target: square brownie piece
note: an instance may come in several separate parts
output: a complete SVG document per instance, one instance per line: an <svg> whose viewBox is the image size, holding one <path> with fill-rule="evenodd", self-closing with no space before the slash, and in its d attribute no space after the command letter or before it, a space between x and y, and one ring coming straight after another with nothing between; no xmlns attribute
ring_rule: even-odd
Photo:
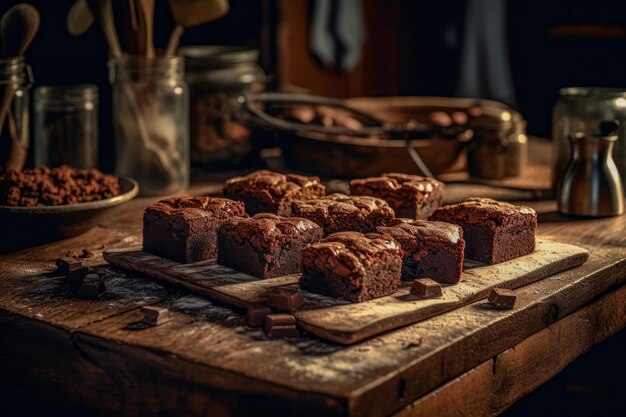
<svg viewBox="0 0 626 417"><path fill-rule="evenodd" d="M465 257L487 264L495 264L528 254L535 250L535 235L537 223L537 214L532 208L519 206L484 198L470 198L464 202L440 208L433 213L430 219L457 224L463 228L463 235L466 242Z"/></svg>
<svg viewBox="0 0 626 417"><path fill-rule="evenodd" d="M464 256L465 242L463 238L463 231L460 226L448 223L422 220L396 219L387 227L378 227L377 232L389 235L399 243L403 252L402 278L408 280L422 277L426 277L443 284L457 284L461 279Z"/></svg>
<svg viewBox="0 0 626 417"><path fill-rule="evenodd" d="M415 219L426 219L441 205L443 197L444 183L428 177L398 173L387 173L377 177L352 180L350 184L351 195L363 195L377 197L383 199L394 209L396 217Z"/></svg>
<svg viewBox="0 0 626 417"><path fill-rule="evenodd" d="M300 286L303 290L353 302L361 302L395 293L401 282L402 252L397 242L386 236L377 233L363 234L356 232L340 232L329 236L318 243L311 244L303 250L301 263L303 275L300 282Z"/></svg>
<svg viewBox="0 0 626 417"><path fill-rule="evenodd" d="M159 201L145 210L143 220L143 245L144 251L182 263L195 262L215 258L217 254L217 230L224 222L236 217L247 217L242 203L222 198L198 197L184 196L171 198Z"/></svg>
<svg viewBox="0 0 626 417"><path fill-rule="evenodd" d="M229 179L226 183L223 192L225 197L244 202L248 215L253 215L264 212L276 214L284 210L292 200L304 200L325 196L325 187L320 182L319 178L314 176L305 176L294 174L283 174L266 170L259 170L244 176Z"/></svg>
<svg viewBox="0 0 626 417"><path fill-rule="evenodd" d="M218 231L218 263L241 271L260 278L269 278L297 273L300 271L300 257L303 248L310 243L317 242L323 237L323 231L318 225L309 220L295 217L287 218L268 213L262 213L250 218L242 218L223 224Z"/></svg>
<svg viewBox="0 0 626 417"><path fill-rule="evenodd" d="M327 235L342 231L357 231L363 233L375 232L376 227L384 225L394 217L394 212L386 202L378 198L366 196L349 196L342 194L337 193L324 197L305 201L301 200L292 202L287 214L310 219L322 227Z"/></svg>

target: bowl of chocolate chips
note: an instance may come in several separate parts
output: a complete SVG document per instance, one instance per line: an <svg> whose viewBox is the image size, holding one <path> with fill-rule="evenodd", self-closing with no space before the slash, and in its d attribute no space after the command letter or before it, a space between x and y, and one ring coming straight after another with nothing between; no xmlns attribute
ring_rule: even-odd
<svg viewBox="0 0 626 417"><path fill-rule="evenodd" d="M138 184L132 179L106 174L96 169L81 170L64 165L56 168L38 168L25 170L20 172L14 171L0 172L0 229L3 235L0 251L10 250L35 244L79 235L96 226L102 217L118 206L129 201L138 194Z"/></svg>

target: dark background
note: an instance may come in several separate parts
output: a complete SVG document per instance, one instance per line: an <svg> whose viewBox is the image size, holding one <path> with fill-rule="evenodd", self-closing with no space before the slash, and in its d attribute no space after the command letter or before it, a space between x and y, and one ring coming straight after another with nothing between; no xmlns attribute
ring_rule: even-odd
<svg viewBox="0 0 626 417"><path fill-rule="evenodd" d="M231 0L231 10L226 17L205 25L186 29L181 45L208 44L242 45L261 48L261 64L272 79L284 87L295 85L317 93L339 96L378 95L429 95L454 96L456 92L461 39L453 47L443 41L443 28L451 22L458 35L462 35L465 7L464 0L394 0L390 1L362 0L367 37L361 66L350 72L338 73L332 69L308 68L316 63L307 50L310 6L307 0ZM550 137L551 110L558 97L559 87L581 85L626 87L626 2L620 0L508 1L508 39L517 101L510 104L519 109L527 120L529 134ZM110 90L107 78L107 50L99 28L95 27L77 38L67 33L65 22L72 0L30 0L41 12L42 27L26 55L35 75L35 85L90 83L99 85L101 97L101 166L106 169L110 166L112 147L110 116ZM157 0L154 39L157 47L164 47L173 27L166 0ZM274 35L279 25L290 29L288 42L277 46L274 36L265 37L263 31ZM1 13L20 0L3 0L0 5Z"/></svg>

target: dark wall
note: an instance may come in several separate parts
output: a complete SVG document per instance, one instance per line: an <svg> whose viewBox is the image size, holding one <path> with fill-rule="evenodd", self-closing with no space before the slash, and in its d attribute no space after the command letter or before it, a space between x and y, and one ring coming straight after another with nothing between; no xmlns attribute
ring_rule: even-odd
<svg viewBox="0 0 626 417"><path fill-rule="evenodd" d="M521 1L509 0L508 5L508 34L518 107L529 122L529 133L550 136L551 110L558 97L558 88L574 85L590 85L626 87L626 2L622 0L529 0ZM457 28L457 36L462 33L466 0L390 0L389 5L401 9L400 20L390 26L369 31L399 31L401 39L412 40L393 47L411 59L402 59L405 64L398 68L399 80L396 95L438 95L451 96L455 95L461 39L457 39L456 47L443 39L444 26L452 24ZM28 62L32 65L37 85L83 83L98 84L101 94L101 153L105 168L110 165L112 146L110 123L110 97L106 66L107 52L100 30L95 27L79 37L70 36L65 28L66 15L73 0L30 0L41 12L43 26L27 54ZM231 0L231 11L227 16L212 23L187 30L181 44L220 44L258 46L263 17L262 0ZM157 47L164 47L173 26L166 0L157 0L155 40ZM555 28L588 25L600 30L593 36L583 34L564 36L556 34ZM0 5L1 13L21 0L3 0ZM284 6L288 2L273 0L265 1ZM391 7L382 1L379 7Z"/></svg>

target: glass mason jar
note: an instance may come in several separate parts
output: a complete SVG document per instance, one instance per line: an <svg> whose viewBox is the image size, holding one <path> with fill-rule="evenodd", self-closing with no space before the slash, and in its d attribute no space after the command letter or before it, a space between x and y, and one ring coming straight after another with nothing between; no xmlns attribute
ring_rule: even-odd
<svg viewBox="0 0 626 417"><path fill-rule="evenodd" d="M76 168L87 169L98 167L98 90L95 85L83 84L64 87L60 86L47 86L39 87L34 90L34 129L35 167L43 166L54 167L66 164Z"/></svg>
<svg viewBox="0 0 626 417"><path fill-rule="evenodd" d="M526 161L527 149L526 123L519 113L499 108L484 107L483 114L472 122L472 128L474 132L473 142L468 146L468 170L471 177L484 179L501 179L519 176Z"/></svg>
<svg viewBox="0 0 626 417"><path fill-rule="evenodd" d="M615 163L620 173L622 178L626 178L626 89L599 87L572 87L560 89L561 96L554 107L552 129L554 156L553 188L555 191L561 179L571 158L571 146L568 138L576 134L594 135L599 133L599 126L601 122L609 120L618 120L621 124L618 130L618 137L613 154Z"/></svg>
<svg viewBox="0 0 626 417"><path fill-rule="evenodd" d="M159 57L148 60L144 57L132 56L125 56L109 62L110 80L113 86L113 118L115 137L115 171L118 175L132 177L140 184L140 195L149 196L164 195L182 192L188 187L190 171L189 160L189 132L188 89L184 77L184 59L180 57Z"/></svg>
<svg viewBox="0 0 626 417"><path fill-rule="evenodd" d="M25 166L29 144L29 90L33 81L31 69L24 61L24 57L14 57L10 58L0 58L0 167L9 170L20 170Z"/></svg>
<svg viewBox="0 0 626 417"><path fill-rule="evenodd" d="M208 169L220 169L244 166L253 163L257 152L253 142L251 130L243 124L238 114L239 106L238 99L248 93L255 93L264 90L265 74L257 64L259 54L258 50L224 46L192 46L181 48L180 52L186 59L186 79L190 86L191 122L191 159L196 164Z"/></svg>

